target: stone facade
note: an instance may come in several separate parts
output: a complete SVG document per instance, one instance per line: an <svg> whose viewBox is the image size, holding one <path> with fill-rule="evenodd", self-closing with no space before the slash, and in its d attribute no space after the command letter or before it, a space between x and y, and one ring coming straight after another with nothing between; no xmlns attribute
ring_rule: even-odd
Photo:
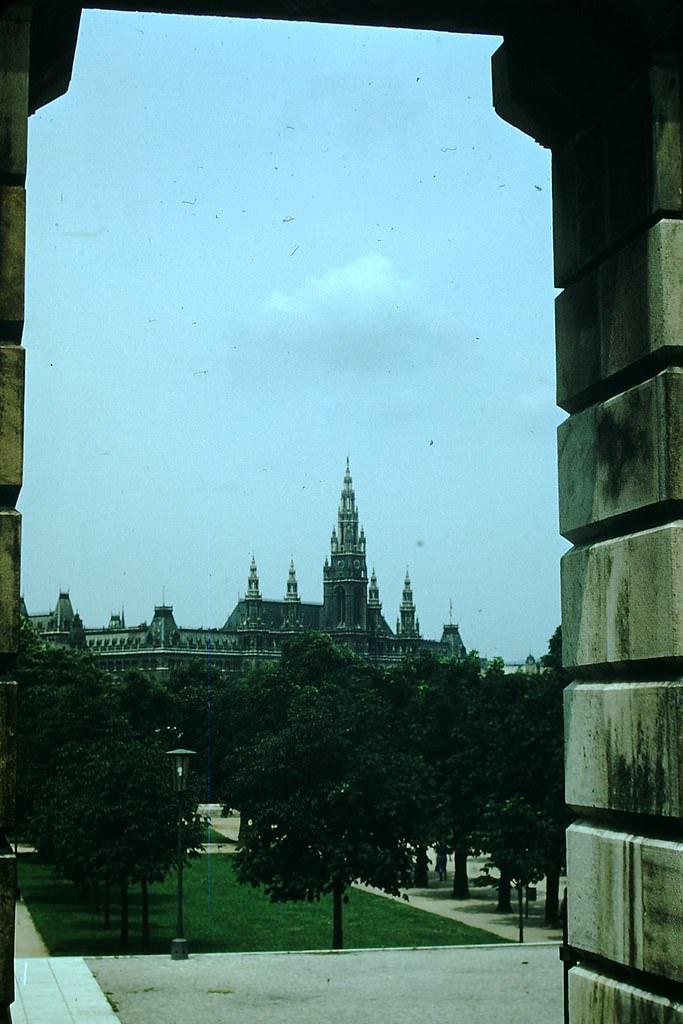
<svg viewBox="0 0 683 1024"><path fill-rule="evenodd" d="M4 1020L6 1009L14 998L13 956L14 942L14 907L16 887L16 861L7 837L13 832L15 795L15 752L16 684L12 681L13 660L19 637L19 587L21 518L15 506L22 485L23 448L24 351L21 346L24 312L24 284L25 192L29 69L29 27L24 14L18 10L0 18L0 1019Z"/></svg>
<svg viewBox="0 0 683 1024"><path fill-rule="evenodd" d="M673 5L637 5L609 24L598 14L569 28L569 37L534 53L528 36L508 39L494 61L494 94L500 113L552 149L555 280L562 291L556 301L557 403L570 414L557 433L561 533L574 545L561 561L563 663L575 677L565 696L566 795L580 819L568 830L567 1008L571 1024L629 1021L655 1023L681 1019L682 891L683 839L680 828L683 751L683 630L680 588L683 577L682 380L683 165L681 128L680 23L672 33ZM552 111L548 95L561 88L565 94Z"/></svg>
<svg viewBox="0 0 683 1024"><path fill-rule="evenodd" d="M440 641L422 638L408 571L404 582L395 632L383 617L375 569L368 578L365 535L359 521L350 469L347 461L337 519L323 571L323 602L319 604L301 602L295 570L291 561L283 600L266 600L261 595L256 563L252 557L246 592L219 629L178 627L170 604L156 605L151 621L127 628L123 612L112 615L109 624L100 630L84 626L67 593L61 593L54 609L45 614L26 614L45 641L56 645L88 648L109 671L117 674L135 668L161 676L178 667L210 659L213 666L224 671L241 672L259 662L279 657L284 643L295 634L307 631L321 631L376 664L388 664L400 660L405 655L428 651L442 658L462 659L466 654L457 623L444 625Z"/></svg>

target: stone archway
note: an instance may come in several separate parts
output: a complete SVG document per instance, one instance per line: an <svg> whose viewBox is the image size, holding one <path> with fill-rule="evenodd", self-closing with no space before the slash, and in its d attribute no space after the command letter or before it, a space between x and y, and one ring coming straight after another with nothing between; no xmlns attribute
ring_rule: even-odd
<svg viewBox="0 0 683 1024"><path fill-rule="evenodd" d="M636 0L597 5L528 3L506 0L386 8L379 2L361 8L247 3L238 12L222 4L148 5L151 10L238 14L491 32L506 38L494 59L494 101L499 114L553 150L556 284L564 290L557 301L558 402L570 415L559 434L561 531L575 545L562 562L564 664L576 675L566 700L567 795L583 819L569 830L569 1015L573 1024L629 1020L665 1021L682 1012L683 840L680 828L683 794L681 707L683 648L681 587L683 484L681 394L681 277L683 194L680 67L681 7L667 0L654 4ZM24 197L27 113L67 88L80 7L38 3L5 8L0 23L0 557L0 825L5 835L13 820L13 659L18 644L20 519L15 507L22 481ZM0 1019L12 1000L14 861L6 843L0 861Z"/></svg>

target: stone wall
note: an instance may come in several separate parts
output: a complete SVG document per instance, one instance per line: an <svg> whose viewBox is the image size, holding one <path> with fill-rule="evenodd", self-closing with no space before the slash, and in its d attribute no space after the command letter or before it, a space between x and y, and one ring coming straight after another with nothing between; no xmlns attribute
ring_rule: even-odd
<svg viewBox="0 0 683 1024"><path fill-rule="evenodd" d="M13 1000L14 907L16 886L16 862L7 838L14 826L16 685L12 680L12 667L19 640L20 516L15 507L22 483L24 352L21 346L24 300L25 190L27 135L29 54L29 22L19 9L0 18L0 1018Z"/></svg>

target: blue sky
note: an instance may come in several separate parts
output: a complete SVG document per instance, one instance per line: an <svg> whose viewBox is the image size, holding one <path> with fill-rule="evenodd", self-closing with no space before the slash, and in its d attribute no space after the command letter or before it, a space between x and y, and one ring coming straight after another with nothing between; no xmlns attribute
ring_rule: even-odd
<svg viewBox="0 0 683 1024"><path fill-rule="evenodd" d="M149 619L163 592L183 625L221 625L245 586L253 551L265 597L281 598L293 557L303 599L318 601L347 455L386 618L394 623L407 566L424 635L438 636L451 611L467 646L511 659L542 653L560 617L555 449L554 364L549 154L496 116L491 107L490 58L499 40L434 33L84 11L70 91L30 119L26 343L28 361L25 483L20 504L24 517L23 592L30 611L45 611L66 588L87 625L103 625L123 604L128 623Z"/></svg>

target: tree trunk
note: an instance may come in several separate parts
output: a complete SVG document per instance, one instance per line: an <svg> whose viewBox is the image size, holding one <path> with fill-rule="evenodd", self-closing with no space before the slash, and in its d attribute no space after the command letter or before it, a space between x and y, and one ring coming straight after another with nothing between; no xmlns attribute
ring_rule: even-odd
<svg viewBox="0 0 683 1024"><path fill-rule="evenodd" d="M508 872L501 869L498 890L498 899L496 911L502 913L512 913L511 898L511 880Z"/></svg>
<svg viewBox="0 0 683 1024"><path fill-rule="evenodd" d="M129 918L128 895L128 881L125 877L121 882L120 891L120 945L122 949L127 949L129 937Z"/></svg>
<svg viewBox="0 0 683 1024"><path fill-rule="evenodd" d="M425 846L418 846L416 850L415 858L414 879L414 887L427 888L429 883L428 874L428 868L429 862Z"/></svg>
<svg viewBox="0 0 683 1024"><path fill-rule="evenodd" d="M343 949L342 912L342 904L344 887L340 880L335 880L333 888L333 930L332 949Z"/></svg>
<svg viewBox="0 0 683 1024"><path fill-rule="evenodd" d="M560 873L558 869L554 867L548 869L546 877L545 923L548 926L557 926L560 920L559 899L559 889Z"/></svg>
<svg viewBox="0 0 683 1024"><path fill-rule="evenodd" d="M150 939L149 912L149 892L147 880L143 879L141 883L141 898L142 920L142 939L143 945L148 946Z"/></svg>
<svg viewBox="0 0 683 1024"><path fill-rule="evenodd" d="M470 895L468 882L467 865L467 858L468 856L466 848L456 848L454 851L454 865L452 895L453 899L469 899Z"/></svg>

